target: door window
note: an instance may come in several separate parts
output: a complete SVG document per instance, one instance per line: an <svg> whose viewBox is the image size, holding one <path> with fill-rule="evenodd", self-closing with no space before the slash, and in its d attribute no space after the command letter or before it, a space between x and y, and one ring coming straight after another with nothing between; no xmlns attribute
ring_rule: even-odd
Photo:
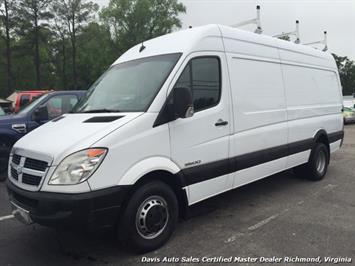
<svg viewBox="0 0 355 266"><path fill-rule="evenodd" d="M200 57L191 60L187 65L175 85L175 87L186 87L190 89L192 93L193 97L194 108L195 112L209 108L210 108L218 104L221 96L221 79L220 62L217 57Z"/></svg>
<svg viewBox="0 0 355 266"><path fill-rule="evenodd" d="M48 112L49 118L50 120L55 118L61 115L62 114L67 113L72 110L74 106L78 101L78 99L76 95L62 95L58 96L55 96L50 99L46 104Z"/></svg>

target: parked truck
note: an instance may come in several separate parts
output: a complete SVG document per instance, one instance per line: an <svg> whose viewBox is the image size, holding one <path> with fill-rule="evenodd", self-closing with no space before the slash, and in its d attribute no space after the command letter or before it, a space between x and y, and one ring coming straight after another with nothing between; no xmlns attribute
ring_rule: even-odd
<svg viewBox="0 0 355 266"><path fill-rule="evenodd" d="M37 99L27 105L24 109L20 110L17 114L0 116L0 181L6 180L7 172L8 158L12 147L14 143L29 132L47 122L61 115L61 114L69 112L84 94L84 91L53 91L44 94Z"/></svg>

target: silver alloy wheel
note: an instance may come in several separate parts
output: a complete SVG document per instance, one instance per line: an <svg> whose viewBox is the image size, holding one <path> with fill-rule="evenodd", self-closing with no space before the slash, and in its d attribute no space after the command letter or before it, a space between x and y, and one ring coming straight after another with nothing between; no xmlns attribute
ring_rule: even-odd
<svg viewBox="0 0 355 266"><path fill-rule="evenodd" d="M322 175L325 170L327 161L325 152L324 150L320 150L320 151L317 158L316 165L317 172Z"/></svg>
<svg viewBox="0 0 355 266"><path fill-rule="evenodd" d="M159 236L164 230L168 224L169 216L168 204L162 197L158 196L151 196L142 203L138 209L136 216L136 228L138 232L143 238L148 239L153 239Z"/></svg>

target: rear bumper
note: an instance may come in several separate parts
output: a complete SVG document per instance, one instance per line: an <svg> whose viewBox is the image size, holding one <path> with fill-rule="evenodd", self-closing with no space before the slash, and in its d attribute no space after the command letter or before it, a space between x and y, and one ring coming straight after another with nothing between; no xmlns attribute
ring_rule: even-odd
<svg viewBox="0 0 355 266"><path fill-rule="evenodd" d="M17 187L8 180L7 185L10 200L22 208L28 211L32 220L36 223L47 226L56 227L82 227L85 225L89 229L98 229L112 226L116 223L122 204L128 193L130 186L117 186L105 189L85 193L73 194L42 192L33 192L24 190Z"/></svg>

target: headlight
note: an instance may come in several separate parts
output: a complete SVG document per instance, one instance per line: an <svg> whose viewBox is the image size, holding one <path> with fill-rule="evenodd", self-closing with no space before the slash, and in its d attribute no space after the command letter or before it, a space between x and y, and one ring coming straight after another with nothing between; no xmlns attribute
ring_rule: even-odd
<svg viewBox="0 0 355 266"><path fill-rule="evenodd" d="M99 166L103 160L107 152L107 149L101 148L92 148L83 150L70 155L63 160L57 167L49 181L49 185L71 185L80 183L86 181L95 171Z"/></svg>

